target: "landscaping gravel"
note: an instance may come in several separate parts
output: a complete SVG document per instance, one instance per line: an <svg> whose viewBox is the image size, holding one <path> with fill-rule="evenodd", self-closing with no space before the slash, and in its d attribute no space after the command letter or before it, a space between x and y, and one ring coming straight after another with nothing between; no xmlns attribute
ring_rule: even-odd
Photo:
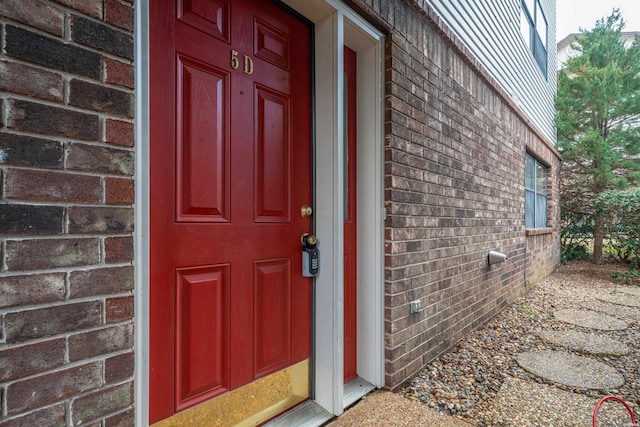
<svg viewBox="0 0 640 427"><path fill-rule="evenodd" d="M611 394L622 397L638 415L640 409L640 311L636 308L611 305L611 301L619 302L617 290L622 284L611 277L612 266L597 266L584 262L575 262L568 266L564 266L481 328L471 333L452 349L434 360L416 376L401 392L406 398L417 401L436 411L473 420L481 426L510 425L503 403L508 389L509 400L514 398L512 420L536 420L527 425L556 426L585 426L585 406L566 407L566 399L554 401L554 396L571 396L581 401L595 402L604 396ZM580 353L543 340L541 336L548 331L574 331L599 334L629 347L631 351L622 357L598 356L598 360L615 369L624 379L625 383L617 388L598 390L567 386L547 380L527 372L515 362L519 354L534 351L562 351L576 355ZM625 330L605 331L592 329L563 322L553 316L556 311L587 307L594 310L604 307L607 313L629 324ZM559 393L538 392L541 384ZM504 384L509 385L498 395ZM610 302L602 303L603 296ZM586 419L591 420L591 414L586 414ZM623 420L621 425L631 425ZM536 413L527 415L526 410ZM566 421L558 423L559 417Z"/></svg>

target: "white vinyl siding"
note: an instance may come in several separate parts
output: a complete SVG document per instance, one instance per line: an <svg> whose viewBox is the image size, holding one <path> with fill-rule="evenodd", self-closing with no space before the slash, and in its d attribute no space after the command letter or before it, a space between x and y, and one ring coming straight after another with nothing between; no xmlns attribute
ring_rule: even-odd
<svg viewBox="0 0 640 427"><path fill-rule="evenodd" d="M535 126L549 141L555 144L556 140L554 96L556 89L556 43L547 43L547 72L546 77L541 71L531 51L530 47L521 34L521 0L429 0L428 2L467 47L478 59ZM555 40L556 35L555 18L555 0L539 0L547 25L547 40ZM524 0L534 5L534 0Z"/></svg>

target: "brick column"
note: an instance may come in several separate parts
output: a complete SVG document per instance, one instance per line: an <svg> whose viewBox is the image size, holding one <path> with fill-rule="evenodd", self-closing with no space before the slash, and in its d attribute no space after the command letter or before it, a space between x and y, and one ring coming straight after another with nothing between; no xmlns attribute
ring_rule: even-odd
<svg viewBox="0 0 640 427"><path fill-rule="evenodd" d="M134 196L134 8L132 0L3 0L0 4L0 166L2 189L0 204L0 395L6 404L0 405L0 422L3 426L84 425L134 425L133 378L134 365L133 339L134 275L133 266Z"/></svg>

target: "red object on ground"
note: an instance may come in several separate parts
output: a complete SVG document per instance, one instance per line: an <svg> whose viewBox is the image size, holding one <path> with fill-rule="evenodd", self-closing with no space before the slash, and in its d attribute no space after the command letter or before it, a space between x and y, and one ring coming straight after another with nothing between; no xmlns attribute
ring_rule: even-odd
<svg viewBox="0 0 640 427"><path fill-rule="evenodd" d="M598 402L594 409L592 420L592 426L597 427L597 416L599 411L602 404L608 400L615 400L621 403L625 408L629 414L631 418L632 423L632 427L638 427L636 421L635 417L632 410L628 404L622 399L616 396L610 395L602 398Z"/></svg>

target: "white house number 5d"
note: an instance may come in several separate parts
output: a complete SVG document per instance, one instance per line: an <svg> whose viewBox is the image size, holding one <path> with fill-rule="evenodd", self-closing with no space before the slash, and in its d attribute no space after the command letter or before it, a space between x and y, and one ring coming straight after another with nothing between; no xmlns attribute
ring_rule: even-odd
<svg viewBox="0 0 640 427"><path fill-rule="evenodd" d="M244 67L243 72L248 75L253 74L254 65L252 60L248 55L243 55ZM240 65L240 61L238 57L239 52L235 50L231 50L231 60L230 64L232 69L238 69Z"/></svg>

